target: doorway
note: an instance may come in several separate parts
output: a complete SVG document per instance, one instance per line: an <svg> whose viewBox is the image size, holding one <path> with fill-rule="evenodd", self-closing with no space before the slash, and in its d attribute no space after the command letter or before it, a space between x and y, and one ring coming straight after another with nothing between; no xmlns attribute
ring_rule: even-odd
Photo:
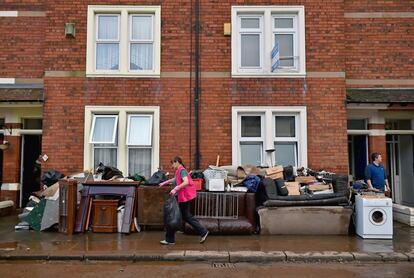
<svg viewBox="0 0 414 278"><path fill-rule="evenodd" d="M357 180L364 179L365 175L365 169L367 165L368 160L367 159L367 135L348 135L348 144L349 166L349 174L353 176L354 181Z"/></svg>
<svg viewBox="0 0 414 278"><path fill-rule="evenodd" d="M414 207L414 150L413 145L414 139L413 135L386 135L387 149L388 169L387 169L389 180L391 184L393 201L398 204Z"/></svg>
<svg viewBox="0 0 414 278"><path fill-rule="evenodd" d="M36 161L41 153L41 135L23 135L22 140L22 184L21 203L21 207L25 207L27 203L32 192L40 190L40 168L36 167Z"/></svg>

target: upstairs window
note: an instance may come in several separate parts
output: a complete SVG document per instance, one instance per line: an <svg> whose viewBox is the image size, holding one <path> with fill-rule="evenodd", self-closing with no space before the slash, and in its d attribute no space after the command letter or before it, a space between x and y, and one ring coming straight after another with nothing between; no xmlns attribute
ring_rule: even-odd
<svg viewBox="0 0 414 278"><path fill-rule="evenodd" d="M88 11L87 59L87 76L133 76L158 77L160 73L160 6L89 6Z"/></svg>
<svg viewBox="0 0 414 278"><path fill-rule="evenodd" d="M304 6L236 6L232 8L232 76L255 76L259 75L270 76L305 76L305 39Z"/></svg>

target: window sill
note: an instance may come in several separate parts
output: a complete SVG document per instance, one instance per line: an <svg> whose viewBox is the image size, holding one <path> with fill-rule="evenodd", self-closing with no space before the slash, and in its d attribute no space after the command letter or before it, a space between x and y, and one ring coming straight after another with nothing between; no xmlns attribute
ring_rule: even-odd
<svg viewBox="0 0 414 278"><path fill-rule="evenodd" d="M302 78L306 77L306 73L246 73L232 72L232 78Z"/></svg>
<svg viewBox="0 0 414 278"><path fill-rule="evenodd" d="M126 78L160 78L160 73L145 73L147 74L139 73L140 74L134 73L88 73L87 72L86 77L105 77Z"/></svg>

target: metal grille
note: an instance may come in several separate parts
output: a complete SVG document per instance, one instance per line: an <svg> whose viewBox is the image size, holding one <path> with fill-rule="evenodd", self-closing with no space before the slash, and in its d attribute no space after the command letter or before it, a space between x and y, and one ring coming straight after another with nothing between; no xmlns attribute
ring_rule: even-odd
<svg viewBox="0 0 414 278"><path fill-rule="evenodd" d="M237 194L227 193L198 192L197 197L195 203L195 216L198 218L204 218L227 219L238 219L238 210L239 206Z"/></svg>

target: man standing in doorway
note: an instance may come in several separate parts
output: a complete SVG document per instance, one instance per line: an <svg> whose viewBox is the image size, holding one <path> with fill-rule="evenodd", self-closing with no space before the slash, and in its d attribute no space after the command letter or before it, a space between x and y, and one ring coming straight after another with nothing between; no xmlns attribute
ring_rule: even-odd
<svg viewBox="0 0 414 278"><path fill-rule="evenodd" d="M382 163L382 157L380 153L375 152L371 154L372 163L367 166L365 170L365 178L368 185L368 189L372 190L373 191L382 192L386 191L390 192L390 189L388 181L386 174L385 169Z"/></svg>

